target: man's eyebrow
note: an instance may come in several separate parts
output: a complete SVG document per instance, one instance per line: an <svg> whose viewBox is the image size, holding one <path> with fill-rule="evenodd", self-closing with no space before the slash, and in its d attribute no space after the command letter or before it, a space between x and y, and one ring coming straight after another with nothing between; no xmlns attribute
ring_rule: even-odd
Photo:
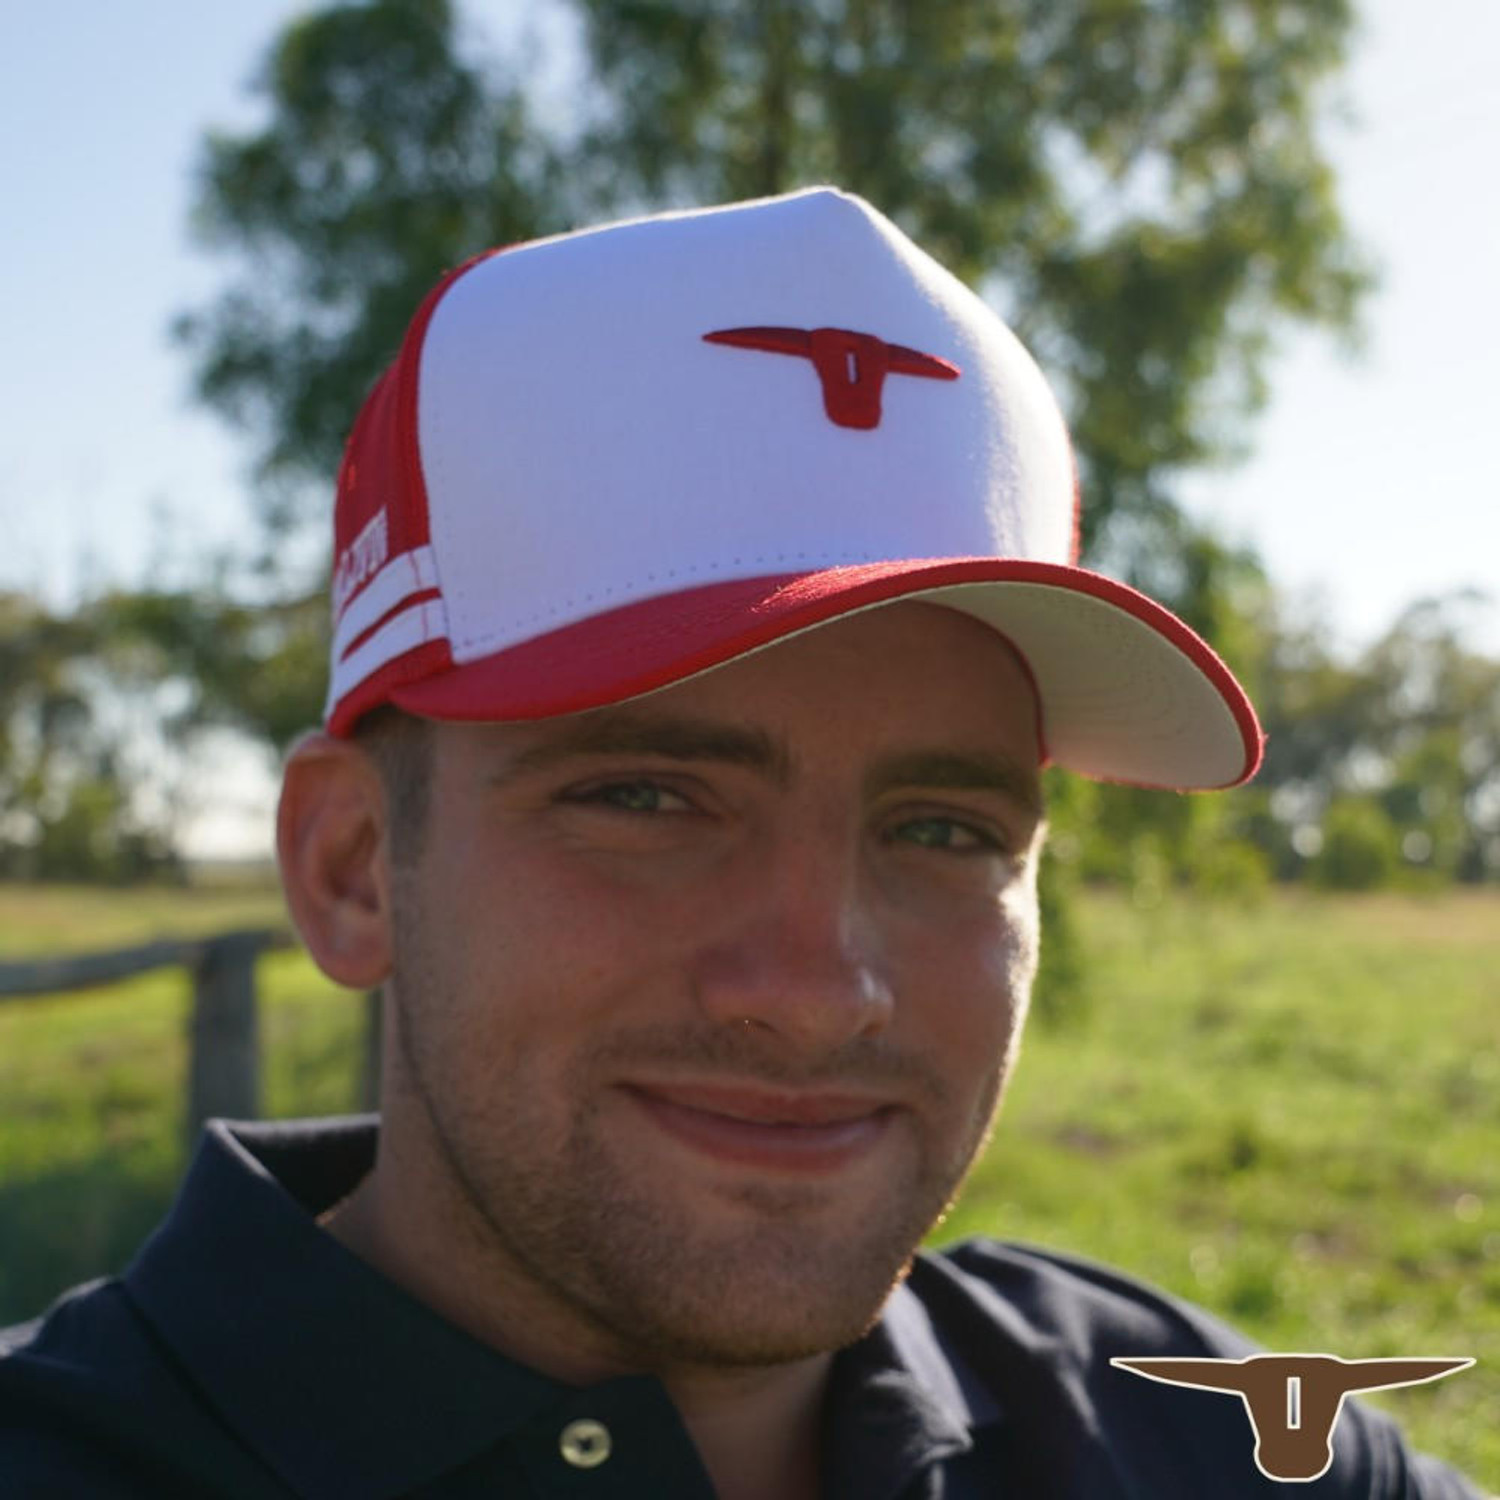
<svg viewBox="0 0 1500 1500"><path fill-rule="evenodd" d="M791 759L785 745L762 729L711 719L654 713L633 709L610 709L582 715L562 730L510 757L494 779L500 781L555 768L567 761L594 756L641 755L684 761L707 761L738 766L758 772L781 788L790 784L792 773ZM899 753L876 763L865 776L865 792L870 798L897 787L989 791L1006 797L1040 819L1044 812L1038 775L1013 757L997 751L972 751L932 748Z"/></svg>
<svg viewBox="0 0 1500 1500"><path fill-rule="evenodd" d="M720 721L631 710L608 710L579 717L576 723L509 758L495 779L502 781L533 772L549 770L566 761L589 756L644 755L684 761L709 761L734 765L757 771L782 787L790 780L790 761L784 747L763 730Z"/></svg>
<svg viewBox="0 0 1500 1500"><path fill-rule="evenodd" d="M1039 775L1021 762L1001 752L935 749L899 754L874 765L866 778L866 793L872 797L893 788L920 787L941 790L966 790L994 792L1016 803L1039 820L1045 813Z"/></svg>

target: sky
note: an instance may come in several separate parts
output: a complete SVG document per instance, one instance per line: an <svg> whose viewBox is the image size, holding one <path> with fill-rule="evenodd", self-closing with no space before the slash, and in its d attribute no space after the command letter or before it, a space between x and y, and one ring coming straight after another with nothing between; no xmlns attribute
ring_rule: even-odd
<svg viewBox="0 0 1500 1500"><path fill-rule="evenodd" d="M203 549L250 541L252 524L243 495L249 449L216 418L191 403L187 357L168 337L174 315L210 300L225 271L188 239L193 169L206 128L244 128L259 117L246 87L269 40L304 4L291 0L159 0L133 7L110 0L53 0L10 23L0 68L0 586L34 590L58 605L103 584L135 582ZM1494 189L1500 117L1493 62L1500 49L1500 6L1467 0L1362 0L1360 37L1339 91L1347 119L1326 131L1351 228L1380 269L1381 285L1366 307L1364 353L1352 361L1325 335L1291 336L1272 365L1273 402L1251 433L1252 457L1238 469L1195 474L1182 490L1185 505L1260 550L1277 585L1323 617L1332 636L1349 650L1373 640L1413 598L1477 587L1496 597L1472 622L1475 644L1500 652L1500 480L1489 454L1500 390L1500 193ZM265 768L242 755L220 775L242 790L201 818L194 843L205 851L264 839ZM526 7L518 0L480 0L463 8L482 33L518 25Z"/></svg>

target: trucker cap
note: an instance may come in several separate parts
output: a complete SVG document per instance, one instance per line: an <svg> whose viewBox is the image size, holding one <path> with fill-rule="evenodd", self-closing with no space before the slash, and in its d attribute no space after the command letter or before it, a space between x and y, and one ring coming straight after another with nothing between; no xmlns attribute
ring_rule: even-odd
<svg viewBox="0 0 1500 1500"><path fill-rule="evenodd" d="M1262 745L1254 710L1229 670L1187 625L1136 590L1076 565L1076 473L1059 407L1034 361L986 304L861 198L821 188L724 207L646 217L489 252L449 274L427 297L357 419L340 472L335 513L334 624L327 728L341 736L382 703L439 720L520 721L585 711L647 694L858 610L914 599L962 611L1002 633L1036 685L1045 758L1089 777L1184 789L1234 785L1255 773Z"/></svg>

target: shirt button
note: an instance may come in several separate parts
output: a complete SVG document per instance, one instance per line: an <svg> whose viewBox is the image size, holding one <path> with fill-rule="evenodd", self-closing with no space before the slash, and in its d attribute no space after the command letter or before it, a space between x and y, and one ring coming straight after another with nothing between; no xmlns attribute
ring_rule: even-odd
<svg viewBox="0 0 1500 1500"><path fill-rule="evenodd" d="M605 1425L593 1419L578 1419L567 1424L560 1433L559 1446L562 1456L567 1463L577 1468L588 1469L601 1465L609 1458L612 1448L611 1434Z"/></svg>

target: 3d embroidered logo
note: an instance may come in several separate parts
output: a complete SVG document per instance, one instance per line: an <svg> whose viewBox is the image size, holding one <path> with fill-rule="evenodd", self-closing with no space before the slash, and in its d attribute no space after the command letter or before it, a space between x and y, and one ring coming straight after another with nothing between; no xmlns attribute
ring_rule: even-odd
<svg viewBox="0 0 1500 1500"><path fill-rule="evenodd" d="M876 428L882 419L881 396L886 374L899 374L946 380L957 380L961 370L949 361L896 344L890 344L873 335L835 328L745 327L708 333L703 336L707 342L808 358L820 377L826 414L836 425L865 430Z"/></svg>
<svg viewBox="0 0 1500 1500"><path fill-rule="evenodd" d="M1111 1365L1163 1383L1239 1395L1246 1407L1255 1437L1254 1458L1261 1473L1274 1480L1303 1483L1317 1479L1332 1465L1332 1437L1345 1397L1353 1391L1382 1389L1430 1382L1474 1364L1474 1359L1418 1359L1386 1358L1346 1361L1333 1356L1310 1354L1265 1354L1237 1360L1204 1358L1112 1358Z"/></svg>

